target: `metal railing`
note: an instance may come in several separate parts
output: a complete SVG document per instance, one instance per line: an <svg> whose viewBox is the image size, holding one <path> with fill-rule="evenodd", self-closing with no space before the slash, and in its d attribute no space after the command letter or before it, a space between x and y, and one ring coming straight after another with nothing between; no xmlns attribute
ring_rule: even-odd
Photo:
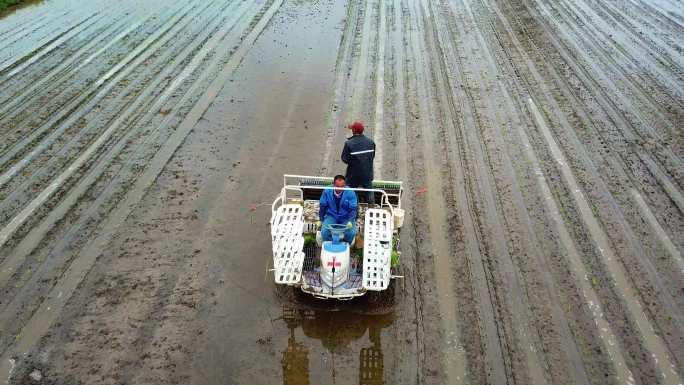
<svg viewBox="0 0 684 385"><path fill-rule="evenodd" d="M379 180L373 180L373 184L397 185L398 193L388 193L385 189L379 188L373 188L369 189L361 188L355 188L345 187L345 189L362 192L378 192L382 194L381 206L382 208L384 204L389 205L393 215L395 206L390 203L389 197L393 197L396 198L397 202L396 208L401 208L401 197L403 190L403 182L399 181ZM298 183L303 179L332 183L333 177L325 177L290 174L284 174L283 179L283 189L292 190L297 188L304 189L312 189L323 190L332 187L330 186L305 185L299 184L294 184L288 180L295 179ZM301 197L303 200L303 191L300 192ZM281 196L283 191L281 190Z"/></svg>

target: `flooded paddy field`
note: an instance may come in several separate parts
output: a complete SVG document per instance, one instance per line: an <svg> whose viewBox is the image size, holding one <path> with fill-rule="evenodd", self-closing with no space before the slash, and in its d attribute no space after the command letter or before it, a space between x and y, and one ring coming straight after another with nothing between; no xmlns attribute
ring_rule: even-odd
<svg viewBox="0 0 684 385"><path fill-rule="evenodd" d="M0 383L27 384L683 384L684 377L684 7L679 1L537 0L219 0L82 2L47 0L14 11L0 18ZM271 273L270 204L281 188L283 174L332 175L345 171L339 157L347 134L345 123L362 119L376 144L375 177L405 181L406 220L401 232L403 279L394 280L389 301L377 304L372 296L346 302L319 301L274 285Z"/></svg>

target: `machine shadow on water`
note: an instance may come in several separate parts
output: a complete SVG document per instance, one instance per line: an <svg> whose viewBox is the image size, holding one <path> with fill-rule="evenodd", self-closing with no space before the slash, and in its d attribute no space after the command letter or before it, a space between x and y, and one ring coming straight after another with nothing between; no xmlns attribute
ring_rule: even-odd
<svg viewBox="0 0 684 385"><path fill-rule="evenodd" d="M312 347L304 341L298 340L296 331L300 327L302 333L310 339L318 340L332 356L332 369L333 383L337 374L334 359L336 354L348 355L348 350L352 344L368 335L368 342L358 351L358 385L375 385L384 384L384 358L381 340L382 330L390 326L394 320L391 304L385 295L381 301L370 296L341 303L315 299L292 290L288 295L289 300L283 300L282 315L276 320L285 322L289 332L286 347L282 352L281 360L284 385L296 384L300 385L311 384L310 353L315 354Z"/></svg>

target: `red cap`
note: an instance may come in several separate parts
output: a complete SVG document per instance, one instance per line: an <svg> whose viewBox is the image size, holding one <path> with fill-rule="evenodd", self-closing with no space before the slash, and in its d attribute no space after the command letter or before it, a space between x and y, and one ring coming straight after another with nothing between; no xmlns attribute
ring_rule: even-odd
<svg viewBox="0 0 684 385"><path fill-rule="evenodd" d="M364 129L364 127L363 123L356 121L348 126L352 131L354 135L363 133Z"/></svg>

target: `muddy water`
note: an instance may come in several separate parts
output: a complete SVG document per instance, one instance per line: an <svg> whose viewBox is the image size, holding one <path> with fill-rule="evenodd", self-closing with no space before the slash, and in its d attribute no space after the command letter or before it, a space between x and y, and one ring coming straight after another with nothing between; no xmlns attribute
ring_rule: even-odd
<svg viewBox="0 0 684 385"><path fill-rule="evenodd" d="M275 289L268 269L271 257L267 223L270 212L268 206L280 188L283 173L313 174L320 167L318 157L328 123L334 68L346 9L344 3L328 1L286 3L248 55L232 81L195 130L201 132L203 126L228 126L238 131L239 151L230 159L232 172L222 181L216 183L217 198L206 212L207 227L200 244L212 274L205 285L213 294L201 307L204 333L195 346L194 383L324 384L335 383L383 383L383 346L390 344L386 329L392 322L392 315L358 315L359 307L352 303L342 308L334 302L314 301L291 292ZM202 140L200 133L190 137Z"/></svg>
<svg viewBox="0 0 684 385"><path fill-rule="evenodd" d="M51 0L0 19L0 380L26 384L33 369L42 371L47 383L345 384L366 383L409 384L479 383L504 384L681 384L684 346L682 163L682 99L681 10L672 1L615 3L601 0L391 0L125 1L112 13L104 0L80 6L70 0ZM343 171L338 155L346 133L338 127L352 118L364 120L377 145L377 175L404 180L407 219L402 234L402 274L389 303L372 296L345 303L318 301L290 289L276 287L270 274L269 207L286 173L331 174Z"/></svg>

